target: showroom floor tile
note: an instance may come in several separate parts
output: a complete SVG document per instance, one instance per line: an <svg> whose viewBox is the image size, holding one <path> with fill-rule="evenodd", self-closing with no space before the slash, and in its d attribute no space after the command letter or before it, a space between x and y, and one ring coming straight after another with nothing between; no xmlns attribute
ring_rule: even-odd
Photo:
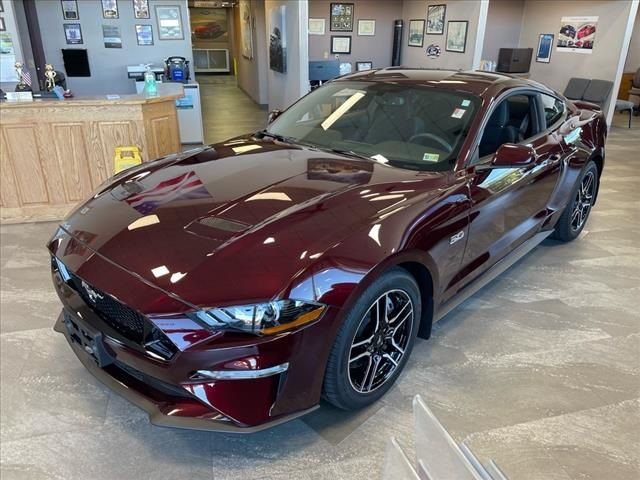
<svg viewBox="0 0 640 480"><path fill-rule="evenodd" d="M3 480L172 478L266 480L367 480L378 476L387 439L392 435L412 454L411 398L419 393L458 442L465 441L481 459L493 458L512 480L627 479L640 477L640 223L640 166L637 153L640 148L640 120L635 116L632 130L626 128L626 116L617 114L607 145L607 164L597 205L582 237L569 245L547 241L436 325L430 341L418 340L406 370L394 388L379 403L361 412L341 412L328 405L303 418L255 435L237 436L161 428L150 425L145 414L101 385L78 362L63 337L51 330L60 306L49 279L49 258L43 246L56 225L52 223L0 226L0 369L1 381L0 475ZM202 91L209 142L262 127L266 115L225 78L218 77ZM235 97L245 117L236 124L228 121Z"/></svg>

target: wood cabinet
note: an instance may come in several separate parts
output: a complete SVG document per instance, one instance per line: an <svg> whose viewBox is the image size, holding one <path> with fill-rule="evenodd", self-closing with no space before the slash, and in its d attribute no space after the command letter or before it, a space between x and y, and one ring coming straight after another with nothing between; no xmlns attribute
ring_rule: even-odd
<svg viewBox="0 0 640 480"><path fill-rule="evenodd" d="M115 100L96 98L59 101L50 99L31 102L3 102L0 106L0 216L3 223L13 223L29 221L60 220L80 201L86 198L105 180L113 175L115 148L121 146L138 146L144 162L181 150L175 100L183 95L181 84L165 84L160 86L158 96L149 98L139 95L127 95Z"/></svg>
<svg viewBox="0 0 640 480"><path fill-rule="evenodd" d="M628 73L623 73L618 94L616 98L623 100L628 100L629 92L631 88L633 79L635 72L626 72Z"/></svg>

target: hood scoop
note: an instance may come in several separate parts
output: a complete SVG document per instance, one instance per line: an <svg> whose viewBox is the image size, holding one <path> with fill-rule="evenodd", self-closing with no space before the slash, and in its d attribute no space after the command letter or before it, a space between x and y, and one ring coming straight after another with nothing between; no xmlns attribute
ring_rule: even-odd
<svg viewBox="0 0 640 480"><path fill-rule="evenodd" d="M208 215L199 218L191 222L185 227L185 231L203 237L216 240L225 241L237 234L249 229L251 225L238 221L212 215Z"/></svg>

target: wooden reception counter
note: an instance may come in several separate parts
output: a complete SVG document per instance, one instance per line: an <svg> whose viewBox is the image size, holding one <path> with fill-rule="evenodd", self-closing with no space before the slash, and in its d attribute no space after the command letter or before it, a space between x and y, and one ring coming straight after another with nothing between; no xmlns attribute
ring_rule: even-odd
<svg viewBox="0 0 640 480"><path fill-rule="evenodd" d="M138 146L143 162L181 151L175 100L183 96L182 84L158 84L158 96L147 98L143 95L124 95L110 100L105 96L66 99L37 99L32 102L0 102L0 220L4 223L12 223L61 219L76 204L90 195L93 190L114 173L114 160L115 148L121 146Z"/></svg>

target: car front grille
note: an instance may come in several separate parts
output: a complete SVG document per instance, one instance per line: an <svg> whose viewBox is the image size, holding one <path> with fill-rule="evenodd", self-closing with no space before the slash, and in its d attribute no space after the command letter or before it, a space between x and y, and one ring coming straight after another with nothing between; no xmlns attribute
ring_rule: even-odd
<svg viewBox="0 0 640 480"><path fill-rule="evenodd" d="M170 359L177 351L175 346L157 327L147 320L145 316L133 309L122 303L110 295L92 286L70 271L58 260L54 256L52 264L53 268L61 273L66 284L79 294L86 305L108 326L119 335L120 339L130 346L147 351L166 359Z"/></svg>

